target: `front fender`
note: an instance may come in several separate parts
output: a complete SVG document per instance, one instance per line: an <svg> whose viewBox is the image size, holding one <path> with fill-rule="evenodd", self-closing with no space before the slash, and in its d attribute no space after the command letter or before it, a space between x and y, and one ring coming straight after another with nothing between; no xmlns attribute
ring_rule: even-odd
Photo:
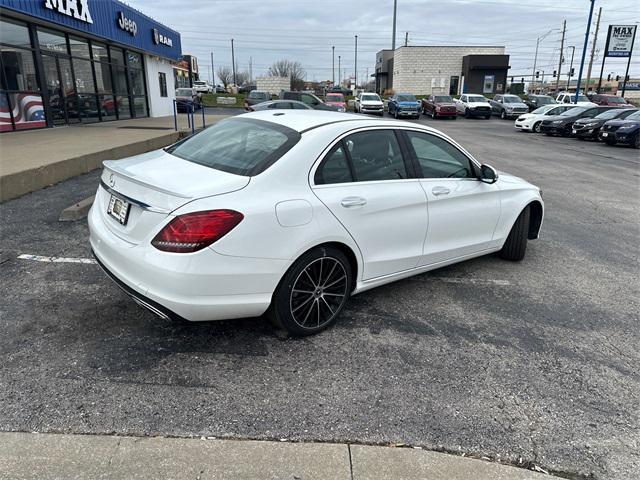
<svg viewBox="0 0 640 480"><path fill-rule="evenodd" d="M538 238L544 216L544 202L538 191L532 189L512 190L501 190L501 216L494 234L494 240L499 240L504 243L520 213L529 205L534 202L538 203L540 207L540 212L532 212L532 228L529 235L531 239Z"/></svg>

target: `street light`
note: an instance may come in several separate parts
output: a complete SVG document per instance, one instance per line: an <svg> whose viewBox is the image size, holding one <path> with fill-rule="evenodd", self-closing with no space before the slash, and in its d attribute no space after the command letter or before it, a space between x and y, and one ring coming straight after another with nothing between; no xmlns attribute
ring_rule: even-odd
<svg viewBox="0 0 640 480"><path fill-rule="evenodd" d="M335 46L332 46L332 82L335 86Z"/></svg>
<svg viewBox="0 0 640 480"><path fill-rule="evenodd" d="M556 28L550 30L537 38L536 46L532 76L532 83L535 76L537 61L538 50L540 41L542 40L555 31L560 31L560 29ZM535 92L535 87L534 90Z"/></svg>

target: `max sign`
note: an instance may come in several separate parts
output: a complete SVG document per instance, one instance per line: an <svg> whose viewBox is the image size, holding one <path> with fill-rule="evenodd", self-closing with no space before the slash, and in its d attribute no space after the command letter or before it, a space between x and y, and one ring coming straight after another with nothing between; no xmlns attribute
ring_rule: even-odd
<svg viewBox="0 0 640 480"><path fill-rule="evenodd" d="M606 56L611 57L630 57L636 31L636 26L609 25L609 27L606 48Z"/></svg>
<svg viewBox="0 0 640 480"><path fill-rule="evenodd" d="M136 36L137 32L137 26L136 22L132 20L125 17L123 12L121 10L118 14L118 24L119 28L125 31L130 33L132 36Z"/></svg>
<svg viewBox="0 0 640 480"><path fill-rule="evenodd" d="M56 11L64 15L92 24L93 22L88 5L88 0L45 0L44 7L51 10Z"/></svg>

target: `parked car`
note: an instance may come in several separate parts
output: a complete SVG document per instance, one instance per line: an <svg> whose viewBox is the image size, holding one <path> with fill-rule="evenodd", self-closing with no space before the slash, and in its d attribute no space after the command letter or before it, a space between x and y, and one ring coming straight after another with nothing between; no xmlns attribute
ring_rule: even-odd
<svg viewBox="0 0 640 480"><path fill-rule="evenodd" d="M592 118L599 114L616 107L596 106L592 107L588 106L576 106L559 115L543 120L540 128L541 132L547 135L556 135L569 136L571 135L573 123L582 118Z"/></svg>
<svg viewBox="0 0 640 480"><path fill-rule="evenodd" d="M573 125L571 133L579 139L587 139L598 140L601 127L608 121L616 119L623 120L639 110L632 108L611 108L613 109L601 113L592 118L584 118L576 121Z"/></svg>
<svg viewBox="0 0 640 480"><path fill-rule="evenodd" d="M420 103L413 94L405 93L398 93L391 97L388 102L388 113L396 118L396 119L403 116L411 117L417 119L420 117Z"/></svg>
<svg viewBox="0 0 640 480"><path fill-rule="evenodd" d="M91 251L106 274L139 304L160 317L203 321L260 316L265 312L291 335L303 336L316 333L335 323L351 295L450 264L498 252L502 258L513 261L524 259L528 240L538 239L545 207L538 187L479 162L447 135L422 125L332 112L283 111L281 116L264 111L227 118L169 147L117 161L106 161L88 219Z"/></svg>
<svg viewBox="0 0 640 480"><path fill-rule="evenodd" d="M421 102L421 107L423 115L430 115L434 119L443 117L447 117L455 119L457 118L456 104L451 96L445 95L430 95L426 98L423 98Z"/></svg>
<svg viewBox="0 0 640 480"><path fill-rule="evenodd" d="M249 93L249 95L245 98L244 105L245 110L249 110L249 107L266 101L271 100L271 94L266 91L262 91L254 90Z"/></svg>
<svg viewBox="0 0 640 480"><path fill-rule="evenodd" d="M640 148L640 111L637 111L623 119L608 120L602 127L599 136L600 139L610 145L621 144L630 145L636 148Z"/></svg>
<svg viewBox="0 0 640 480"><path fill-rule="evenodd" d="M355 104L354 108L357 113L361 113L366 114L366 113L375 114L383 116L384 110L384 104L378 94L361 92L355 99Z"/></svg>
<svg viewBox="0 0 640 480"><path fill-rule="evenodd" d="M293 109L300 110L312 110L312 107L300 101L290 100L272 100L270 101L264 102L251 106L247 107L247 111L256 111L276 109L285 109L289 110Z"/></svg>
<svg viewBox="0 0 640 480"><path fill-rule="evenodd" d="M197 92L192 88L177 88L176 91L176 107L178 112L186 112L191 109L196 110L202 108L201 98L201 94Z"/></svg>
<svg viewBox="0 0 640 480"><path fill-rule="evenodd" d="M225 90L224 86L218 84L218 85L215 86L215 92L218 93L226 93L226 88Z"/></svg>
<svg viewBox="0 0 640 480"><path fill-rule="evenodd" d="M282 91L280 94L280 99L293 100L300 101L310 106L312 109L317 110L338 111L337 107L330 105L326 104L318 97L314 94L305 92L287 91Z"/></svg>
<svg viewBox="0 0 640 480"><path fill-rule="evenodd" d="M596 104L590 101L588 97L582 94L579 94L577 104L575 98L575 93L565 92L561 92L556 97L556 101L559 103L572 104L580 106L595 106Z"/></svg>
<svg viewBox="0 0 640 480"><path fill-rule="evenodd" d="M257 89L256 85L252 85L244 84L238 87L238 93L245 93L250 92Z"/></svg>
<svg viewBox="0 0 640 480"><path fill-rule="evenodd" d="M532 112L538 108L547 105L551 104L555 104L559 103L552 97L547 95L529 94L523 100L525 104L529 107L529 111Z"/></svg>
<svg viewBox="0 0 640 480"><path fill-rule="evenodd" d="M628 102L622 97L614 95L596 94L588 96L590 101L598 105L609 106L630 106Z"/></svg>
<svg viewBox="0 0 640 480"><path fill-rule="evenodd" d="M459 99L455 100L457 113L463 115L467 118L479 116L489 119L491 117L492 109L488 99L482 95L476 94L462 94Z"/></svg>
<svg viewBox="0 0 640 480"><path fill-rule="evenodd" d="M193 81L193 88L196 92L201 93L213 93L213 88L208 82L204 81Z"/></svg>
<svg viewBox="0 0 640 480"><path fill-rule="evenodd" d="M514 127L516 130L540 133L540 128L543 120L560 114L574 107L573 105L559 104L550 104L540 107L532 112L520 116L515 120Z"/></svg>
<svg viewBox="0 0 640 480"><path fill-rule="evenodd" d="M342 86L337 85L332 87L328 90L328 93L340 93L344 95L345 97L353 95L353 91L350 89L346 88Z"/></svg>
<svg viewBox="0 0 640 480"><path fill-rule="evenodd" d="M325 101L326 104L337 108L337 111L342 112L346 112L346 108L347 106L344 95L340 93L331 92L326 94Z"/></svg>
<svg viewBox="0 0 640 480"><path fill-rule="evenodd" d="M529 112L529 108L522 100L519 96L510 94L496 94L493 99L489 100L489 102L492 108L492 114L500 116L500 118L505 119L518 117L520 115Z"/></svg>

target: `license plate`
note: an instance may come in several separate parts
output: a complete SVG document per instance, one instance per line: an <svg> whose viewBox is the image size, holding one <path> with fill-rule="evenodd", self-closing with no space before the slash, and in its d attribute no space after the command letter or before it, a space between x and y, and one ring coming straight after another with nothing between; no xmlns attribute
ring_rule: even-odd
<svg viewBox="0 0 640 480"><path fill-rule="evenodd" d="M121 225L126 225L130 208L130 203L114 195L111 195L109 203L107 210L107 213L117 220Z"/></svg>
<svg viewBox="0 0 640 480"><path fill-rule="evenodd" d="M573 134L576 134L577 132L574 128L572 131Z"/></svg>
<svg viewBox="0 0 640 480"><path fill-rule="evenodd" d="M602 137L607 137L608 135L608 133L607 132L603 132L602 135Z"/></svg>

